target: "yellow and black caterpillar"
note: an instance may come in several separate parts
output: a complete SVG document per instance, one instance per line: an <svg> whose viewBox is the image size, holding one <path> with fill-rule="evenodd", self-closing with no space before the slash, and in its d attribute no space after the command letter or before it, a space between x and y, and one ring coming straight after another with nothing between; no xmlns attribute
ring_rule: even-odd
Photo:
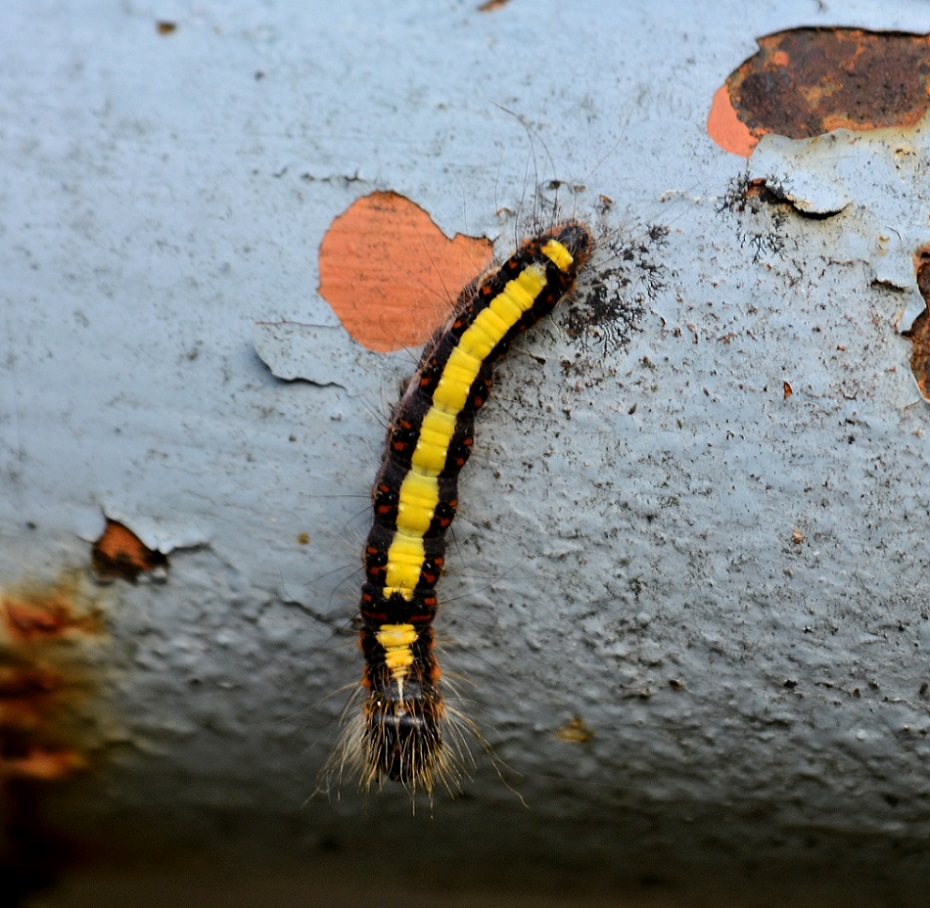
<svg viewBox="0 0 930 908"><path fill-rule="evenodd" d="M514 338L547 314L571 291L592 250L592 235L586 226L571 220L528 239L500 266L480 276L461 292L451 316L426 346L414 376L393 413L388 430L386 452L372 491L373 523L364 548L365 580L362 588L360 645L366 661L362 682L362 716L349 731L341 753L342 759L359 763L365 788L386 778L402 783L411 790L432 792L436 782L451 775L447 709L440 688L440 670L435 656L432 623L438 608L436 586L443 571L447 531L456 514L458 474L468 459L474 440L474 421L492 386L494 365L506 352Z"/></svg>

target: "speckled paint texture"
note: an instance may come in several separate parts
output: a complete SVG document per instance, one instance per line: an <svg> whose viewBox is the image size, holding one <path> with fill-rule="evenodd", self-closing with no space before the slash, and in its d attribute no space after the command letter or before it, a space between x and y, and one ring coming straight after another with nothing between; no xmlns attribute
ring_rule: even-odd
<svg viewBox="0 0 930 908"><path fill-rule="evenodd" d="M925 31L923 8L904 2L832 5L656 2L644 9L594 2L511 2L481 13L477 3L64 3L6 0L0 15L0 475L0 586L91 568L92 544L114 520L167 560L156 578L115 579L107 586L97 696L113 732L89 773L42 795L50 827L112 859L68 877L40 904L74 906L115 866L135 867L155 900L179 853L232 877L254 873L307 880L291 903L348 888L364 903L430 904L428 894L566 893L639 905L844 905L920 905L930 864L930 678L929 410L912 378L905 321L921 311L913 258L927 239L927 148L919 125L886 142L860 135L794 143L767 135L749 162L721 150L704 131L714 92L765 35L806 24ZM359 554L387 416L416 353L373 354L351 340L318 292L317 249L335 217L374 190L397 192L423 208L446 235L487 235L505 255L556 179L563 214L594 218L601 194L614 200L601 220L632 247L627 295L644 309L627 343L572 336L558 316L511 352L478 425L437 618L442 664L494 752L500 773L481 751L465 798L411 806L402 790L307 801L339 735L339 714L361 667L351 628L361 576ZM652 223L669 228L661 242L648 240Z"/></svg>

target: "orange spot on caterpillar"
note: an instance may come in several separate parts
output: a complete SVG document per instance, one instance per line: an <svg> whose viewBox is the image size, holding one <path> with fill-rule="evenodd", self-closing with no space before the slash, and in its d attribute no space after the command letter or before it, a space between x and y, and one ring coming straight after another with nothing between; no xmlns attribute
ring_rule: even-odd
<svg viewBox="0 0 930 908"><path fill-rule="evenodd" d="M424 344L449 313L457 291L492 262L493 245L486 238L472 238L458 234L450 241L422 208L395 192L376 192L358 200L334 220L322 242L319 255L320 292L351 336L370 350L384 352Z"/></svg>

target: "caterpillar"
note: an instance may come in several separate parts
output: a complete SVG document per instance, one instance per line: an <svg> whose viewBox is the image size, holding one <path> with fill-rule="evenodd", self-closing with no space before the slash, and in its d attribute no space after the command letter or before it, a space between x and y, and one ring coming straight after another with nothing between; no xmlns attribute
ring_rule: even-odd
<svg viewBox="0 0 930 908"><path fill-rule="evenodd" d="M438 781L446 783L456 774L457 744L450 741L455 713L444 703L432 625L439 606L436 591L444 566L445 536L456 514L459 475L473 447L475 416L490 394L494 368L516 336L550 313L559 301L571 293L579 273L592 254L592 232L580 222L568 221L525 240L504 263L473 280L460 294L450 316L425 347L415 373L393 413L388 427L386 451L372 490L373 521L363 552L365 575L360 601L360 646L366 662L361 683L361 716L349 726L340 752L342 764L355 763L360 770L363 789L388 779L431 795Z"/></svg>

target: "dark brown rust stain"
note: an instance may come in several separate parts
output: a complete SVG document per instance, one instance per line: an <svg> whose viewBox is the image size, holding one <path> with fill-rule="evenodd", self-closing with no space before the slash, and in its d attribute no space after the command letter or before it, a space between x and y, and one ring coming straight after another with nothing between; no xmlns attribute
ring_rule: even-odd
<svg viewBox="0 0 930 908"><path fill-rule="evenodd" d="M924 399L930 401L930 314L927 307L915 320L909 330L902 333L912 342L912 351L910 363L916 382ZM915 265L918 288L926 304L930 308L930 247L919 250L915 258Z"/></svg>
<svg viewBox="0 0 930 908"><path fill-rule="evenodd" d="M763 134L771 132L795 139L814 137L835 129L868 130L889 126L908 127L917 124L927 112L930 81L930 36L901 32L871 32L859 28L798 28L758 38L759 50L728 77L722 93L718 92L708 127L712 138L731 152L748 155ZM747 132L740 137L732 115Z"/></svg>
<svg viewBox="0 0 930 908"><path fill-rule="evenodd" d="M102 616L96 601L83 592L79 574L70 573L50 584L33 584L0 590L0 779L24 778L42 781L64 780L85 767L88 761L72 732L79 709L93 695L92 669L82 662L82 643L93 645L102 640Z"/></svg>
<svg viewBox="0 0 930 908"><path fill-rule="evenodd" d="M53 884L74 853L72 845L60 837L42 818L45 794L53 783L63 783L88 770L98 744L91 737L88 709L92 707L97 687L94 681L99 654L94 649L102 639L102 617L95 595L87 592L82 573L71 571L49 584L32 583L0 589L0 875L5 904L22 905L30 895Z"/></svg>
<svg viewBox="0 0 930 908"><path fill-rule="evenodd" d="M19 728L36 727L40 724L43 716L47 714L63 691L69 687L67 677L62 672L28 663L11 664L5 660L0 660L0 727L15 727Z"/></svg>
<svg viewBox="0 0 930 908"><path fill-rule="evenodd" d="M102 583L120 579L135 583L141 574L158 570L167 570L169 564L167 556L160 552L147 547L136 534L119 522L108 519L104 533L93 545L91 567L95 578Z"/></svg>

